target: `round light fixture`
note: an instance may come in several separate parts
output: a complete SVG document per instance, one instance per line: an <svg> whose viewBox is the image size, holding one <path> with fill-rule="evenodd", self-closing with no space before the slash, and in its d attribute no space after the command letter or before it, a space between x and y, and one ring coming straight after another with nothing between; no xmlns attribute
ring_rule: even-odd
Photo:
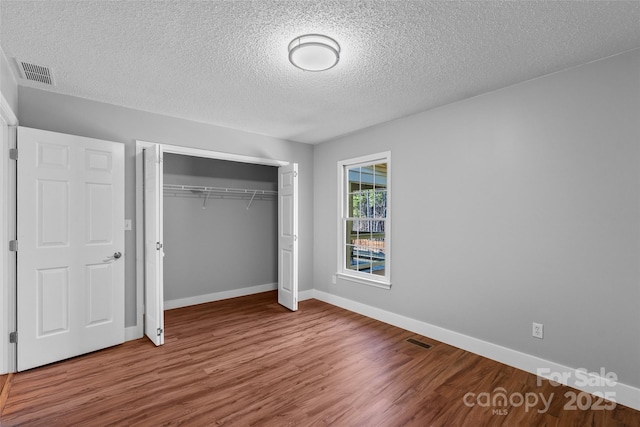
<svg viewBox="0 0 640 427"><path fill-rule="evenodd" d="M327 70L335 66L339 62L340 46L333 38L318 34L308 34L297 37L291 41L288 48L289 52L289 60L295 66L305 71L312 71L314 72Z"/></svg>

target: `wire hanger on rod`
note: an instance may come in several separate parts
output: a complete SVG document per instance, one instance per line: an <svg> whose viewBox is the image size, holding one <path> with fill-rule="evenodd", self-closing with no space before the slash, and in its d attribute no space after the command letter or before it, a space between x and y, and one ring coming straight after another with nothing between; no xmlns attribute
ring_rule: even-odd
<svg viewBox="0 0 640 427"><path fill-rule="evenodd" d="M206 205L208 197L209 197L210 191L208 191L205 196L204 199L202 207L202 209L206 209Z"/></svg>
<svg viewBox="0 0 640 427"><path fill-rule="evenodd" d="M246 210L250 210L249 209L254 199L257 192L257 190L254 190L253 197L252 195L251 199L248 204L246 208Z"/></svg>

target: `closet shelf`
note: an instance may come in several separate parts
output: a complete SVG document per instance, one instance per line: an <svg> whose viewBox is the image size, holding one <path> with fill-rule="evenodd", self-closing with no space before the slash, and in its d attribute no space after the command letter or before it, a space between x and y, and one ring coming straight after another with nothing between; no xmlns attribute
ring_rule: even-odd
<svg viewBox="0 0 640 427"><path fill-rule="evenodd" d="M222 198L245 199L258 200L275 198L279 192L271 190L245 189L220 187L197 186L191 185L181 185L165 184L163 187L163 192L165 196L189 197L200 198Z"/></svg>

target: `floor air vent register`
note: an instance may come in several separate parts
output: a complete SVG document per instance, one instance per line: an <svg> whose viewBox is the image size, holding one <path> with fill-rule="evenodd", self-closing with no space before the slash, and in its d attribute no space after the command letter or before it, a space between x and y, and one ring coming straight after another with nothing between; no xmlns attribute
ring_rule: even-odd
<svg viewBox="0 0 640 427"><path fill-rule="evenodd" d="M406 341L413 344L423 348L425 349L429 349L432 347L431 345L420 341L412 338L408 338Z"/></svg>

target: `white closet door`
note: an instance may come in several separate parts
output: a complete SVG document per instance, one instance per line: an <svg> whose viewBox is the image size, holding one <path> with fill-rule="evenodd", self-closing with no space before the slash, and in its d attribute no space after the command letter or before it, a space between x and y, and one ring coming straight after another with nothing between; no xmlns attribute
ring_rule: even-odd
<svg viewBox="0 0 640 427"><path fill-rule="evenodd" d="M157 346L164 344L164 315L163 292L163 263L162 234L163 229L162 208L163 204L162 199L163 193L162 188L163 174L162 161L159 144L144 150L144 197L145 251L145 304L144 327L146 336Z"/></svg>
<svg viewBox="0 0 640 427"><path fill-rule="evenodd" d="M279 168L278 189L278 206L279 210L278 229L278 303L295 312L298 308L298 246L297 187L298 164L293 163Z"/></svg>
<svg viewBox="0 0 640 427"><path fill-rule="evenodd" d="M18 371L24 370L100 349L124 342L124 145L117 143L20 127L18 131L18 202L17 206L18 256Z"/></svg>

